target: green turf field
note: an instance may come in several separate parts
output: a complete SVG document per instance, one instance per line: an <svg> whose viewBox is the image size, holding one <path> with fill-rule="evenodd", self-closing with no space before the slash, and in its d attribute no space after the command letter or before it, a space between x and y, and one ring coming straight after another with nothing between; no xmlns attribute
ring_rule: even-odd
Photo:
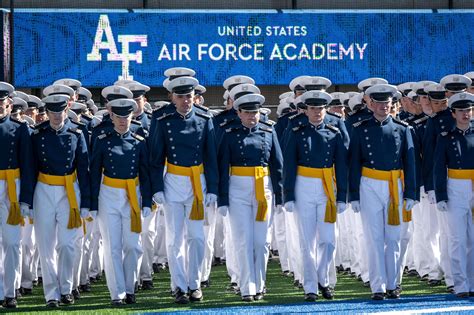
<svg viewBox="0 0 474 315"><path fill-rule="evenodd" d="M154 281L155 289L151 291L140 291L137 295L137 304L114 308L110 307L110 297L104 280L93 285L91 293L83 293L81 299L77 300L75 305L60 308L54 311L46 308L41 286L33 289L33 295L25 296L19 299L19 306L16 312L52 313L57 314L62 311L72 312L78 314L108 313L112 314L154 311L163 311L184 310L196 308L203 308L233 306L245 304L240 301L240 297L226 290L229 283L224 266L213 267L211 275L211 287L203 290L204 296L204 301L181 306L174 304L169 292L169 273L165 271L154 275ZM254 305L287 304L303 302L303 291L292 286L293 279L281 275L280 268L277 261L270 261L267 276L267 293L264 301L250 303ZM345 275L338 275L338 281L336 289L336 299L342 300L347 299L370 299L370 290L355 278ZM404 277L402 295L421 295L445 293L445 286L429 287L425 282L421 282L418 277ZM325 303L321 297L316 303ZM0 308L0 312L5 310Z"/></svg>

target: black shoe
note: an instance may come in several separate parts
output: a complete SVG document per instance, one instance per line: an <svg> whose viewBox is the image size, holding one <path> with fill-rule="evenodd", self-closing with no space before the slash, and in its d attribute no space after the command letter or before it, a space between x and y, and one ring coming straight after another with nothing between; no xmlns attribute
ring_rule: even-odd
<svg viewBox="0 0 474 315"><path fill-rule="evenodd" d="M234 291L234 294L237 295L241 295L241 292L240 287L237 286Z"/></svg>
<svg viewBox="0 0 474 315"><path fill-rule="evenodd" d="M370 281L366 281L368 282L364 282L363 285L365 287L370 287Z"/></svg>
<svg viewBox="0 0 474 315"><path fill-rule="evenodd" d="M228 292L229 291L235 291L238 287L237 283L233 282L227 287Z"/></svg>
<svg viewBox="0 0 474 315"><path fill-rule="evenodd" d="M144 290L150 290L154 289L153 281L151 280L143 280L141 285L141 289Z"/></svg>
<svg viewBox="0 0 474 315"><path fill-rule="evenodd" d="M422 276L420 280L421 281L428 281L429 280L429 276L430 275L426 274Z"/></svg>
<svg viewBox="0 0 474 315"><path fill-rule="evenodd" d="M189 300L192 302L198 302L203 300L203 295L201 289L197 288L199 289L191 290L189 292Z"/></svg>
<svg viewBox="0 0 474 315"><path fill-rule="evenodd" d="M37 282L38 286L42 285L42 277L38 277L38 278Z"/></svg>
<svg viewBox="0 0 474 315"><path fill-rule="evenodd" d="M410 269L412 270L408 270L407 274L410 276L419 277L419 276L418 272L414 269Z"/></svg>
<svg viewBox="0 0 474 315"><path fill-rule="evenodd" d="M293 284L294 286L294 287L298 288L300 284L299 280L294 280Z"/></svg>
<svg viewBox="0 0 474 315"><path fill-rule="evenodd" d="M351 269L350 268L346 268L345 270L344 268L344 273L346 274L350 274L351 273Z"/></svg>
<svg viewBox="0 0 474 315"><path fill-rule="evenodd" d="M214 259L212 265L215 266L221 265L222 261L221 263L221 258L219 257L214 257Z"/></svg>
<svg viewBox="0 0 474 315"><path fill-rule="evenodd" d="M400 297L400 291L397 289L393 290L387 290L386 296L388 297L386 298L393 299L399 299Z"/></svg>
<svg viewBox="0 0 474 315"><path fill-rule="evenodd" d="M441 280L431 279L429 280L428 281L428 285L431 286L437 286L441 285L442 281Z"/></svg>
<svg viewBox="0 0 474 315"><path fill-rule="evenodd" d="M22 297L21 290L19 289L15 289L15 298L18 299Z"/></svg>
<svg viewBox="0 0 474 315"><path fill-rule="evenodd" d="M318 283L319 290L320 290L322 295L324 299L331 300L334 298L334 293L328 285L328 287L324 287L319 284Z"/></svg>
<svg viewBox="0 0 474 315"><path fill-rule="evenodd" d="M17 308L17 302L16 298L13 298L5 297L5 299L2 305L5 308Z"/></svg>
<svg viewBox="0 0 474 315"><path fill-rule="evenodd" d="M158 263L153 263L152 265L152 269L154 273L159 273L160 271L160 269L158 267Z"/></svg>
<svg viewBox="0 0 474 315"><path fill-rule="evenodd" d="M461 298L469 298L469 292L459 292L461 293L457 293L456 296L456 297Z"/></svg>
<svg viewBox="0 0 474 315"><path fill-rule="evenodd" d="M124 300L118 299L114 300L112 300L111 303L112 307L119 307L124 305L126 304L122 301Z"/></svg>
<svg viewBox="0 0 474 315"><path fill-rule="evenodd" d="M20 292L22 296L29 295L33 294L32 293L32 289L30 288L29 288L20 287Z"/></svg>
<svg viewBox="0 0 474 315"><path fill-rule="evenodd" d="M79 287L79 291L82 292L91 292L91 286L88 282L87 284L81 285Z"/></svg>
<svg viewBox="0 0 474 315"><path fill-rule="evenodd" d="M357 276L357 280L359 281L362 281L362 278L360 274Z"/></svg>
<svg viewBox="0 0 474 315"><path fill-rule="evenodd" d="M32 281L33 287L39 286L38 285L38 280L34 280Z"/></svg>
<svg viewBox="0 0 474 315"><path fill-rule="evenodd" d="M448 286L446 290L448 293L455 294L454 286Z"/></svg>
<svg viewBox="0 0 474 315"><path fill-rule="evenodd" d="M201 288L209 288L211 283L209 279L205 281L202 281L201 284Z"/></svg>
<svg viewBox="0 0 474 315"><path fill-rule="evenodd" d="M472 292L469 292L469 297L474 297L474 292L470 291Z"/></svg>
<svg viewBox="0 0 474 315"><path fill-rule="evenodd" d="M72 290L72 295L73 295L75 300L80 299L81 296L79 291L77 288Z"/></svg>
<svg viewBox="0 0 474 315"><path fill-rule="evenodd" d="M126 294L126 296L124 302L127 304L135 304L136 302L136 298L135 294Z"/></svg>
<svg viewBox="0 0 474 315"><path fill-rule="evenodd" d="M189 303L189 299L186 293L180 289L178 289L180 288L176 289L174 293L175 299L175 303L180 304L187 304Z"/></svg>
<svg viewBox="0 0 474 315"><path fill-rule="evenodd" d="M74 304L74 296L71 294L67 294L65 295L61 295L61 298L60 303L66 305L70 305Z"/></svg>
<svg viewBox="0 0 474 315"><path fill-rule="evenodd" d="M305 301L309 302L313 302L317 300L318 296L317 294L313 293L306 293L304 297Z"/></svg>
<svg viewBox="0 0 474 315"><path fill-rule="evenodd" d="M98 275L97 274L95 278L97 282L101 281L102 280L102 276L103 275L99 274Z"/></svg>
<svg viewBox="0 0 474 315"><path fill-rule="evenodd" d="M342 273L344 271L344 267L341 265L337 266L336 265L336 269L337 273Z"/></svg>
<svg viewBox="0 0 474 315"><path fill-rule="evenodd" d="M254 300L256 301L260 301L263 300L264 296L264 293L258 293L254 296Z"/></svg>
<svg viewBox="0 0 474 315"><path fill-rule="evenodd" d="M383 293L373 293L371 297L373 301L374 300L384 300L385 298L385 294Z"/></svg>
<svg viewBox="0 0 474 315"><path fill-rule="evenodd" d="M139 283L137 280L135 283L134 290L135 295L139 290L140 288Z"/></svg>
<svg viewBox="0 0 474 315"><path fill-rule="evenodd" d="M283 272L282 270L282 275L288 277L292 276L290 274L292 273L288 270L284 270Z"/></svg>
<svg viewBox="0 0 474 315"><path fill-rule="evenodd" d="M242 301L247 302L252 302L254 301L254 297L250 295L245 295L247 296L242 296Z"/></svg>
<svg viewBox="0 0 474 315"><path fill-rule="evenodd" d="M90 277L89 280L90 283L97 283L97 281L96 277ZM114 301L113 299L112 303Z"/></svg>
<svg viewBox="0 0 474 315"><path fill-rule="evenodd" d="M59 306L59 301L57 300L49 300L48 302L47 300L46 307L51 308L58 308Z"/></svg>

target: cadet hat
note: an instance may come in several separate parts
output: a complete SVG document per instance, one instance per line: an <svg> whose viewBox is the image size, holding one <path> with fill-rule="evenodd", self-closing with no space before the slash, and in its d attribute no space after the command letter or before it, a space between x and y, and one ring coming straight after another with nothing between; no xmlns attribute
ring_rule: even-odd
<svg viewBox="0 0 474 315"><path fill-rule="evenodd" d="M42 99L42 101L45 105L45 109L48 111L53 112L60 112L64 110L66 108L70 98L68 95L60 94L56 95L49 95Z"/></svg>
<svg viewBox="0 0 474 315"><path fill-rule="evenodd" d="M295 94L291 91L287 92L286 92L279 95L279 98L280 100L285 99L294 95Z"/></svg>
<svg viewBox="0 0 474 315"><path fill-rule="evenodd" d="M27 96L29 95L25 93L20 91L14 91L13 96L13 97L17 97L22 99L26 102L27 102L29 97Z"/></svg>
<svg viewBox="0 0 474 315"><path fill-rule="evenodd" d="M184 76L186 77L180 77L169 82L168 87L168 91L178 95L185 95L190 93L194 91L195 87L199 84L199 82L196 78L188 76Z"/></svg>
<svg viewBox="0 0 474 315"><path fill-rule="evenodd" d="M195 88L195 93L198 95L202 95L208 90L205 87L201 85L197 85Z"/></svg>
<svg viewBox="0 0 474 315"><path fill-rule="evenodd" d="M343 93L343 94L340 98L341 102L344 106L348 106L348 103L350 99L354 96L358 95L360 93L358 92L351 91L349 92Z"/></svg>
<svg viewBox="0 0 474 315"><path fill-rule="evenodd" d="M382 78L372 77L374 78L368 78L363 80L358 83L358 89L365 92L369 87L379 84L388 84L388 81Z"/></svg>
<svg viewBox="0 0 474 315"><path fill-rule="evenodd" d="M292 93L292 95L286 98L286 101L290 107L291 108L295 110L297 109L297 103L295 101L294 93Z"/></svg>
<svg viewBox="0 0 474 315"><path fill-rule="evenodd" d="M396 102L400 101L402 99L403 95L400 91L397 90L393 98L393 101Z"/></svg>
<svg viewBox="0 0 474 315"><path fill-rule="evenodd" d="M92 118L91 123L91 127L93 127L93 128L100 124L102 121L102 117L104 116L98 116L94 115Z"/></svg>
<svg viewBox="0 0 474 315"><path fill-rule="evenodd" d="M305 91L303 80L304 80L307 78L312 78L309 76L305 75L303 76L299 76L295 78L290 82L289 86L290 90L294 92L299 91Z"/></svg>
<svg viewBox="0 0 474 315"><path fill-rule="evenodd" d="M233 105L235 110L238 110L257 111L265 101L265 97L259 94L249 94L242 96L235 101Z"/></svg>
<svg viewBox="0 0 474 315"><path fill-rule="evenodd" d="M135 83L139 83L137 81L128 79L121 79L116 81L115 81L113 85L125 86L129 84Z"/></svg>
<svg viewBox="0 0 474 315"><path fill-rule="evenodd" d="M109 105L111 109L112 113L120 117L127 117L133 113L137 108L138 107L136 101L132 99L117 99L110 101Z"/></svg>
<svg viewBox="0 0 474 315"><path fill-rule="evenodd" d="M229 97L229 91L227 90L226 89L223 95L223 98L226 102Z"/></svg>
<svg viewBox="0 0 474 315"><path fill-rule="evenodd" d="M441 79L440 84L444 86L447 91L456 93L464 91L472 84L472 80L468 77L464 75L456 74L451 74L446 76Z"/></svg>
<svg viewBox="0 0 474 315"><path fill-rule="evenodd" d="M164 75L171 81L177 78L182 77L194 77L196 73L195 72L195 71L189 68L181 67L175 67L165 70Z"/></svg>
<svg viewBox="0 0 474 315"><path fill-rule="evenodd" d="M398 90L402 92L403 96L407 96L409 92L411 92L413 89L416 83L417 82L404 82L406 83L399 84L397 87Z"/></svg>
<svg viewBox="0 0 474 315"><path fill-rule="evenodd" d="M466 76L471 79L471 86L474 86L474 71L470 71L472 72L468 72L464 74Z"/></svg>
<svg viewBox="0 0 474 315"><path fill-rule="evenodd" d="M83 87L80 87L77 91L78 97L78 101L81 102L85 103L91 99L92 97L92 93L87 89Z"/></svg>
<svg viewBox="0 0 474 315"><path fill-rule="evenodd" d="M57 85L58 84L67 86L71 88L75 91L77 91L82 85L82 83L76 79L64 78L65 79L60 79L55 81L53 84L53 85Z"/></svg>
<svg viewBox="0 0 474 315"><path fill-rule="evenodd" d="M68 86L61 84L54 84L49 86L47 86L43 91L43 95L45 96L58 95L67 95L71 98L75 93L74 89Z"/></svg>
<svg viewBox="0 0 474 315"><path fill-rule="evenodd" d="M278 104L277 110L276 112L279 117L284 114L288 111L292 109L291 108L288 103L289 102L284 101L282 102L280 102L279 106Z"/></svg>
<svg viewBox="0 0 474 315"><path fill-rule="evenodd" d="M418 96L418 94L416 92L412 91L408 93L407 97L411 99L412 101L416 101L416 100Z"/></svg>
<svg viewBox="0 0 474 315"><path fill-rule="evenodd" d="M12 95L15 89L14 88L12 85L6 82L0 82L0 100L4 100Z"/></svg>
<svg viewBox="0 0 474 315"><path fill-rule="evenodd" d="M155 103L154 101L153 108L156 109L157 109L170 104L170 102L166 101L156 101Z"/></svg>
<svg viewBox="0 0 474 315"><path fill-rule="evenodd" d="M315 106L322 107L326 106L331 103L333 99L331 95L329 93L322 91L311 90L306 92L300 96L302 101L305 105L310 106Z"/></svg>
<svg viewBox="0 0 474 315"><path fill-rule="evenodd" d="M70 119L75 122L78 122L79 121L79 117L77 113L70 109L69 109L67 113L69 119Z"/></svg>
<svg viewBox="0 0 474 315"><path fill-rule="evenodd" d="M70 110L71 110L77 114L81 114L83 112L87 109L87 106L85 104L78 102L72 102L70 105Z"/></svg>
<svg viewBox="0 0 474 315"><path fill-rule="evenodd" d="M45 106L44 105L41 100L41 99L33 95L28 95L28 98L27 103L28 107L33 108L39 108L43 106Z"/></svg>
<svg viewBox="0 0 474 315"><path fill-rule="evenodd" d="M231 99L235 101L236 100L240 97L244 95L251 94L261 94L260 89L256 86L252 84L246 83L245 84L241 84L236 86L230 90L229 95Z"/></svg>
<svg viewBox="0 0 474 315"><path fill-rule="evenodd" d="M367 95L373 100L379 102L388 102L392 100L396 95L398 89L394 86L389 84L377 84L372 86L365 90L365 95Z"/></svg>
<svg viewBox="0 0 474 315"><path fill-rule="evenodd" d="M342 99L345 93L339 92L332 92L334 93L330 93L332 100L328 106L343 106L343 104Z"/></svg>
<svg viewBox="0 0 474 315"><path fill-rule="evenodd" d="M29 126L33 127L35 125L35 121L30 117L26 115L22 115L23 122L24 120L27 124L28 123Z"/></svg>
<svg viewBox="0 0 474 315"><path fill-rule="evenodd" d="M418 81L413 87L413 91L418 95L427 95L427 94L424 90L424 88L428 86L433 84L437 84L437 82L431 81Z"/></svg>
<svg viewBox="0 0 474 315"><path fill-rule="evenodd" d="M109 86L103 89L101 93L102 97L104 97L105 98L107 102L109 102L116 99L132 99L133 97L133 93L127 88L122 86L118 86L114 85L116 86Z"/></svg>
<svg viewBox="0 0 474 315"><path fill-rule="evenodd" d="M230 91L231 89L240 84L244 84L246 83L251 84L255 84L255 80L252 78L248 76L242 75L235 75L228 78L224 81L223 86L225 89Z"/></svg>
<svg viewBox="0 0 474 315"><path fill-rule="evenodd" d="M164 88L168 90L168 85L170 81L169 78L167 78L163 81L162 85Z"/></svg>
<svg viewBox="0 0 474 315"><path fill-rule="evenodd" d="M299 96L294 98L294 105L295 105L297 109L306 109L307 107L303 100L302 99L302 95Z"/></svg>
<svg viewBox="0 0 474 315"><path fill-rule="evenodd" d="M324 77L316 76L310 76L312 77L304 78L301 82L304 86L305 91L310 91L317 90L319 91L328 89L332 84L332 82L328 79Z"/></svg>
<svg viewBox="0 0 474 315"><path fill-rule="evenodd" d="M462 92L454 95L449 98L448 102L448 106L454 111L454 109L466 109L474 107L474 94L473 94L466 92Z"/></svg>
<svg viewBox="0 0 474 315"><path fill-rule="evenodd" d="M92 99L91 99L87 101L86 104L90 111L95 114L98 111L98 107L97 107Z"/></svg>
<svg viewBox="0 0 474 315"><path fill-rule="evenodd" d="M24 111L28 108L27 102L21 98L19 97L13 97L12 100L12 113L14 113Z"/></svg>
<svg viewBox="0 0 474 315"><path fill-rule="evenodd" d="M132 82L134 83L130 83L123 86L127 88L133 93L133 99L138 98L144 95L149 91L150 91L150 87L146 85L136 82Z"/></svg>
<svg viewBox="0 0 474 315"><path fill-rule="evenodd" d="M355 95L349 99L348 104L350 110L354 110L357 106L362 106L363 104L363 97L364 93L362 92Z"/></svg>
<svg viewBox="0 0 474 315"><path fill-rule="evenodd" d="M447 99L446 95L446 91L445 87L441 84L430 84L424 88L424 92L428 95L430 99L437 100L442 100Z"/></svg>

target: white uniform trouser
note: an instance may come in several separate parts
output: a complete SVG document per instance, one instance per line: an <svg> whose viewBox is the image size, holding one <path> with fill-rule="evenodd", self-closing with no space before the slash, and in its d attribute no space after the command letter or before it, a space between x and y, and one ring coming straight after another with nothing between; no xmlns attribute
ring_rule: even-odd
<svg viewBox="0 0 474 315"><path fill-rule="evenodd" d="M191 180L188 176L184 176L167 173L164 179L164 190L166 202L165 207L166 233L166 242L169 266L171 277L172 289L180 288L182 291L187 292L188 288L192 290L200 288L202 266L204 258L204 230L203 228L204 220L189 220L194 197ZM201 175L201 183L204 197L206 190L206 184L204 175Z"/></svg>
<svg viewBox="0 0 474 315"><path fill-rule="evenodd" d="M325 287L329 286L329 270L335 249L335 224L324 222L326 210L327 197L325 193L321 179L301 176L297 176L295 187L295 209L294 213L298 226L300 239L299 242L302 256L303 276L304 281L303 284L305 293L318 293L318 283Z"/></svg>
<svg viewBox="0 0 474 315"><path fill-rule="evenodd" d="M92 241L94 229L94 226L97 225L97 219L92 221L85 219L87 220L83 220L83 224L85 224L85 230L86 232L84 236L83 246L82 250L83 254L80 272L80 278L79 285L85 285L89 283L90 273L89 273L91 265L92 259Z"/></svg>
<svg viewBox="0 0 474 315"><path fill-rule="evenodd" d="M64 186L53 186L38 182L35 189L33 205L34 213L35 234L39 251L43 284L43 288L46 301L53 300L60 300L60 295L71 294L73 287L73 278L74 260L76 257L76 241L83 228L67 229L69 219L70 207ZM77 200L79 201L79 188L77 182L74 185Z"/></svg>
<svg viewBox="0 0 474 315"><path fill-rule="evenodd" d="M373 293L383 293L387 290L393 290L397 287L398 275L400 271L400 246L402 226L402 213L403 201L401 180L398 180L399 203L399 215L400 225L388 225L388 209L390 197L388 181L374 179L362 176L360 186L360 194L361 216L364 229L364 233L367 244L369 267L369 276L371 289Z"/></svg>
<svg viewBox="0 0 474 315"><path fill-rule="evenodd" d="M143 220L141 237L142 239L143 255L139 269L139 276L140 280L152 281L152 269L154 254L154 244L156 236L156 218L158 210L157 208L156 211L152 211L150 215Z"/></svg>
<svg viewBox="0 0 474 315"><path fill-rule="evenodd" d="M201 281L205 281L209 280L210 275L211 271L213 258L214 254L214 239L216 223L217 214L216 210L216 204L206 207L206 211L205 215L204 226L205 246L204 259L201 272L202 272L202 276Z"/></svg>
<svg viewBox="0 0 474 315"><path fill-rule="evenodd" d="M3 262L3 283L4 296L6 297L15 298L15 285L20 282L21 272L21 262L20 260L22 247L21 242L21 225L11 225L7 224L7 220L10 209L10 203L8 195L7 184L6 180L0 180L0 219L2 236L3 258L0 262ZM20 181L16 179L17 197L18 199L19 193Z"/></svg>
<svg viewBox="0 0 474 315"><path fill-rule="evenodd" d="M229 216L223 217L224 229L224 238L225 248L226 266L227 272L231 279L231 283L240 284L239 273L239 258L237 254L237 250L234 243L232 235L232 228L230 222Z"/></svg>
<svg viewBox="0 0 474 315"><path fill-rule="evenodd" d="M89 271L89 277L96 277L102 274L103 266L103 246L102 237L100 231L100 227L97 218L92 230L91 253L91 259Z"/></svg>
<svg viewBox="0 0 474 315"><path fill-rule="evenodd" d="M440 237L440 266L444 274L445 282L447 287L454 286L454 282L450 260L450 252L448 238L448 221L446 212L441 212L436 209L434 211L438 217ZM432 205L432 208L435 209L437 205Z"/></svg>
<svg viewBox="0 0 474 315"><path fill-rule="evenodd" d="M21 263L22 267L21 278L21 287L29 289L33 289L33 281L35 280L36 272L32 269L37 267L34 261L34 257L36 241L34 234L34 225L30 223L29 218L25 218L25 225L22 229L22 261Z"/></svg>
<svg viewBox="0 0 474 315"><path fill-rule="evenodd" d="M271 236L270 226L272 217L271 213L273 198L270 184L270 180L268 176L264 177L264 183L265 195L268 205L267 217L265 221L256 221L258 206L255 193L255 181L254 177L246 176L231 176L229 182L229 215L232 233L232 237L239 263L239 275L241 296L255 295L264 291L265 285L267 261L268 261Z"/></svg>
<svg viewBox="0 0 474 315"><path fill-rule="evenodd" d="M164 264L168 262L167 258L166 247L166 224L164 214L164 210L162 205L158 205L157 213L155 217L156 223L157 232L154 243L154 258L153 263Z"/></svg>
<svg viewBox="0 0 474 315"><path fill-rule="evenodd" d="M103 241L104 249L104 265L106 276L106 280L110 295L112 300L124 299L127 294L134 294L135 286L138 274L138 261L141 257L143 253L141 245L140 233L131 232L131 208L127 197L127 193L125 189L115 188L102 184L100 188L99 199L99 209L98 214L100 230ZM137 186L137 194L140 205L140 192Z"/></svg>
<svg viewBox="0 0 474 315"><path fill-rule="evenodd" d="M402 282L403 273L406 261L408 254L408 246L413 234L412 227L412 223L411 221L409 222L400 222L401 226L401 230L400 251L400 269L398 275L397 283L399 286ZM413 209L412 212L417 210Z"/></svg>
<svg viewBox="0 0 474 315"><path fill-rule="evenodd" d="M368 246L370 246L367 241L366 236L367 232L364 231L363 220L361 213L354 213L355 231L356 238L355 245L355 255L361 277L363 282L367 282L370 280L369 273L369 257Z"/></svg>
<svg viewBox="0 0 474 315"><path fill-rule="evenodd" d="M284 210L279 213L275 212L273 215L273 221L275 241L277 245L279 258L280 263L282 271L290 271L288 252L286 237L285 214Z"/></svg>
<svg viewBox="0 0 474 315"><path fill-rule="evenodd" d="M80 229L81 231L78 233L78 237L75 241L75 252L76 256L74 260L73 273L73 289L77 289L80 283L81 268L83 260L83 250L85 238L85 236L83 232L83 226L81 226ZM83 219L83 223L84 225L84 221Z"/></svg>
<svg viewBox="0 0 474 315"><path fill-rule="evenodd" d="M301 283L304 281L302 271L302 254L300 249L299 238L299 230L296 221L294 213L285 211L286 235L287 244L289 259L290 270L294 273L294 279L299 281Z"/></svg>
<svg viewBox="0 0 474 315"><path fill-rule="evenodd" d="M225 252L224 231L224 225L223 218L221 215L217 215L216 218L216 223L214 241L214 257L225 258Z"/></svg>
<svg viewBox="0 0 474 315"><path fill-rule="evenodd" d="M448 203L448 211L446 212L447 230L448 234L449 262L451 266L452 275L454 283L454 288L456 293L469 292L474 292L474 228L472 211L471 207L474 201L474 188L471 180L461 179L453 179L449 178L447 183Z"/></svg>

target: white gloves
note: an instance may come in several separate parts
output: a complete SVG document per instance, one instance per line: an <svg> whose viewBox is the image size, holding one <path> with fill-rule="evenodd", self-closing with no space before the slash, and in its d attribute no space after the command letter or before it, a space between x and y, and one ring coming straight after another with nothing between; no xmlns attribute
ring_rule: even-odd
<svg viewBox="0 0 474 315"><path fill-rule="evenodd" d="M437 208L439 211L444 212L448 211L448 209L447 202L445 201L441 201L437 203Z"/></svg>
<svg viewBox="0 0 474 315"><path fill-rule="evenodd" d="M143 207L142 212L142 214L144 218L148 217L151 213L151 208L149 207Z"/></svg>
<svg viewBox="0 0 474 315"><path fill-rule="evenodd" d="M434 190L431 190L427 192L429 202L431 203L429 204L436 204L436 196Z"/></svg>
<svg viewBox="0 0 474 315"><path fill-rule="evenodd" d="M89 212L90 212L88 208L80 208L80 215L82 219L84 219L88 217L89 216Z"/></svg>
<svg viewBox="0 0 474 315"><path fill-rule="evenodd" d="M413 206L415 205L415 201L411 199L407 199L409 198L405 199L405 209L408 211L412 210Z"/></svg>
<svg viewBox="0 0 474 315"><path fill-rule="evenodd" d="M227 215L228 211L228 206L222 206L218 208L218 212L224 217Z"/></svg>
<svg viewBox="0 0 474 315"><path fill-rule="evenodd" d="M360 211L360 202L358 201L352 201L351 204L352 208L354 212L355 213L359 213Z"/></svg>
<svg viewBox="0 0 474 315"><path fill-rule="evenodd" d="M89 212L90 217L94 220L97 218L97 210L93 210Z"/></svg>
<svg viewBox="0 0 474 315"><path fill-rule="evenodd" d="M208 207L216 203L217 199L217 196L215 194L209 193L207 195L206 193L205 200L205 206Z"/></svg>
<svg viewBox="0 0 474 315"><path fill-rule="evenodd" d="M294 207L294 201L288 201L290 202L286 202L284 205L284 207L286 211L291 213L292 211L293 213Z"/></svg>
<svg viewBox="0 0 474 315"><path fill-rule="evenodd" d="M282 205L277 205L275 208L277 214L278 214L282 213L283 209Z"/></svg>
<svg viewBox="0 0 474 315"><path fill-rule="evenodd" d="M21 216L26 217L33 218L32 210L30 210L29 205L24 203L20 203L20 206Z"/></svg>
<svg viewBox="0 0 474 315"><path fill-rule="evenodd" d="M347 208L347 204L343 202L337 202L337 213L340 214L344 212Z"/></svg>
<svg viewBox="0 0 474 315"><path fill-rule="evenodd" d="M154 194L152 198L155 203L159 205L160 204L162 205L166 203L165 196L164 197L164 192L161 191Z"/></svg>

